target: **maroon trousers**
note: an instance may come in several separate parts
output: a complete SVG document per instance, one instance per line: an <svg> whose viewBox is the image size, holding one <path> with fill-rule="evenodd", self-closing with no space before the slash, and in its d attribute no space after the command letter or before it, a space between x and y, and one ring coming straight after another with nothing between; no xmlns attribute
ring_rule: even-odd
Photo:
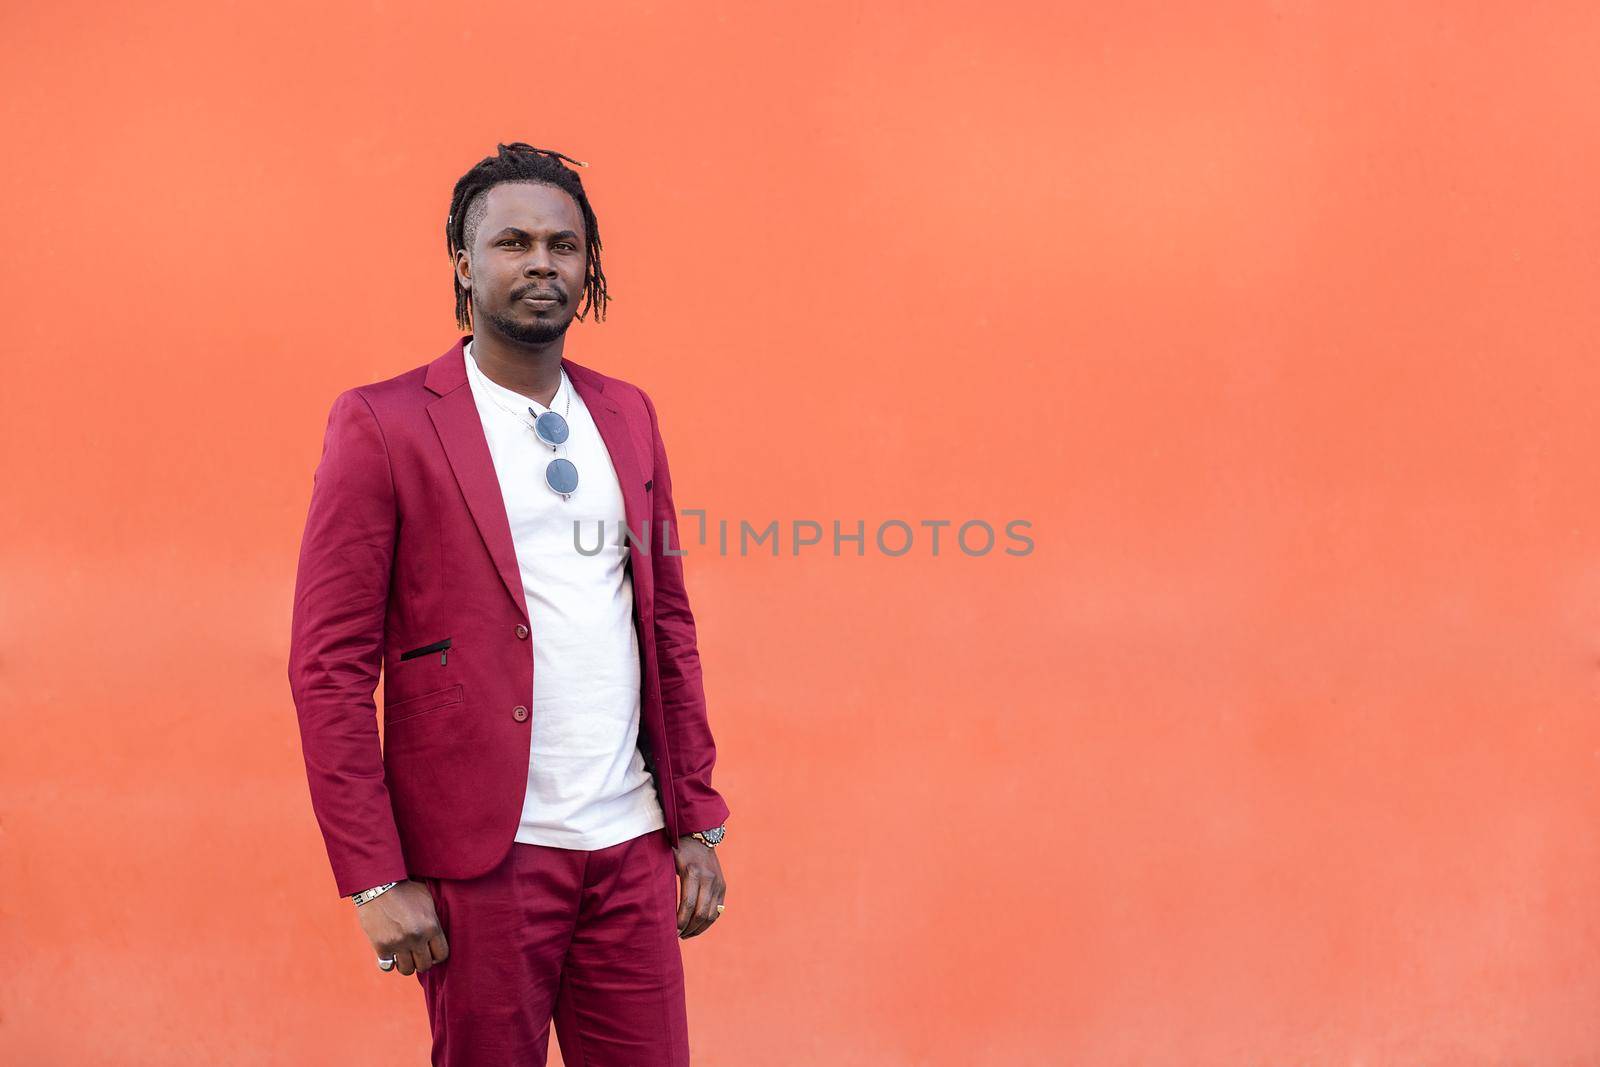
<svg viewBox="0 0 1600 1067"><path fill-rule="evenodd" d="M678 893L675 859L662 831L656 830L603 849L583 851L514 842L505 860L489 874L466 880L425 878L449 946L449 957L419 975L433 1035L433 1067L520 1067L546 1064L552 1016L566 1067L689 1067L684 975L676 921Z"/></svg>

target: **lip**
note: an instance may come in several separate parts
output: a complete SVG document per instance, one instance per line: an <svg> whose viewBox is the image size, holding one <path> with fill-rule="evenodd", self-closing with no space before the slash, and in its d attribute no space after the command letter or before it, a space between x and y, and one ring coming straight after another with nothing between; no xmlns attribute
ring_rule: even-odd
<svg viewBox="0 0 1600 1067"><path fill-rule="evenodd" d="M527 294L520 298L522 301L542 307L553 306L560 303L560 297L552 292L542 291Z"/></svg>

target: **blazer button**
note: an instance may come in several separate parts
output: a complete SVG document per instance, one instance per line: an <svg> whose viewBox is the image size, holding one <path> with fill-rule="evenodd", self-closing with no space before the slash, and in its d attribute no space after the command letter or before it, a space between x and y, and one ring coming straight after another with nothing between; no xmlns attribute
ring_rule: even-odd
<svg viewBox="0 0 1600 1067"><path fill-rule="evenodd" d="M515 634L518 639L526 639L529 635L529 629L524 624L518 624L515 629Z"/></svg>
<svg viewBox="0 0 1600 1067"><path fill-rule="evenodd" d="M526 707L520 705L515 707L512 714L515 720L520 722L525 721L528 717L528 711Z"/></svg>

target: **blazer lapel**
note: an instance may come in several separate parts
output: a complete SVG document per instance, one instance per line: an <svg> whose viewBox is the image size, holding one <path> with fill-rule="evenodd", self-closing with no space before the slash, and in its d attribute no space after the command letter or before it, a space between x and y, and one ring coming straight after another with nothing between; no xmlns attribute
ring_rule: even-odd
<svg viewBox="0 0 1600 1067"><path fill-rule="evenodd" d="M529 621L521 577L504 501L477 407L466 377L464 347L468 335L430 365L424 382L427 388L442 395L426 406L459 486L484 543L507 590L525 621Z"/></svg>
<svg viewBox="0 0 1600 1067"><path fill-rule="evenodd" d="M586 368L564 359L563 366L594 421L610 456L622 493L627 528L637 538L647 538L649 514L637 447L627 419L621 412L615 401L606 395L604 379ZM629 557L631 562L640 552L640 546L630 537ZM634 567L635 581L639 581L640 568Z"/></svg>

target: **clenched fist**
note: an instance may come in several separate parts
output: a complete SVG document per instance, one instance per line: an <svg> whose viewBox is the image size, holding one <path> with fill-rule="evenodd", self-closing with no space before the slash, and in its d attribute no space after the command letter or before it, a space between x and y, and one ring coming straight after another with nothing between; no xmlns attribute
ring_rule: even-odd
<svg viewBox="0 0 1600 1067"><path fill-rule="evenodd" d="M437 916L432 896L425 884L408 879L357 908L358 919L379 958L394 957L397 972L406 975L425 971L448 957L448 945Z"/></svg>

